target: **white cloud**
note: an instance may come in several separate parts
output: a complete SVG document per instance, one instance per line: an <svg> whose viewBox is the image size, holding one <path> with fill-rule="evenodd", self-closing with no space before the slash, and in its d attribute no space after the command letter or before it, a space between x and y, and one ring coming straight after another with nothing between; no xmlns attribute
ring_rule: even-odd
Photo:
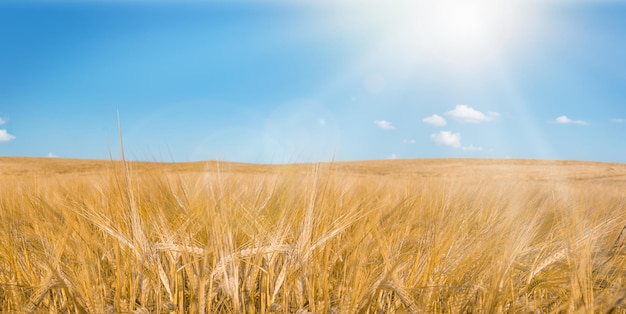
<svg viewBox="0 0 626 314"><path fill-rule="evenodd" d="M396 159L398 158L396 154L393 154L388 157L385 159L392 160Z"/></svg>
<svg viewBox="0 0 626 314"><path fill-rule="evenodd" d="M586 121L582 120L573 120L564 115L557 117L555 120L556 123L563 124L571 124L586 125L590 124Z"/></svg>
<svg viewBox="0 0 626 314"><path fill-rule="evenodd" d="M461 122L473 123L477 123L491 121L498 117L500 113L494 112L488 112L485 116L485 114L473 108L466 105L458 105L452 110L447 112L446 115L452 117L452 118Z"/></svg>
<svg viewBox="0 0 626 314"><path fill-rule="evenodd" d="M0 125L2 125L6 123L6 120L5 120L1 118L0 119Z"/></svg>
<svg viewBox="0 0 626 314"><path fill-rule="evenodd" d="M479 146L469 145L470 146L466 146L462 147L462 150L465 151L482 151L483 149L483 148Z"/></svg>
<svg viewBox="0 0 626 314"><path fill-rule="evenodd" d="M415 144L416 142L416 140L414 139L410 139L406 140L407 139L403 140L403 143L408 144Z"/></svg>
<svg viewBox="0 0 626 314"><path fill-rule="evenodd" d="M431 138L436 144L441 145L457 148L461 147L460 136L461 138L460 133L453 133L450 131L440 131L439 133L433 134L432 133Z"/></svg>
<svg viewBox="0 0 626 314"><path fill-rule="evenodd" d="M570 119L566 116L560 116L555 119L555 122L564 124L569 123L573 122L570 120L572 119Z"/></svg>
<svg viewBox="0 0 626 314"><path fill-rule="evenodd" d="M387 130L391 130L395 129L395 125L394 127L391 122L384 120L377 120L373 122L380 128Z"/></svg>
<svg viewBox="0 0 626 314"><path fill-rule="evenodd" d="M47 155L48 158L57 158L58 156L54 154L51 152L50 151Z"/></svg>
<svg viewBox="0 0 626 314"><path fill-rule="evenodd" d="M613 123L626 123L626 119L620 118L615 118L608 120Z"/></svg>
<svg viewBox="0 0 626 314"><path fill-rule="evenodd" d="M434 115L427 117L422 120L423 122L434 126L438 126L441 127L446 125L447 124L446 120L442 117L436 114L432 114Z"/></svg>
<svg viewBox="0 0 626 314"><path fill-rule="evenodd" d="M3 143L11 141L15 139L16 137L13 135L8 133L6 129L0 129L0 143Z"/></svg>

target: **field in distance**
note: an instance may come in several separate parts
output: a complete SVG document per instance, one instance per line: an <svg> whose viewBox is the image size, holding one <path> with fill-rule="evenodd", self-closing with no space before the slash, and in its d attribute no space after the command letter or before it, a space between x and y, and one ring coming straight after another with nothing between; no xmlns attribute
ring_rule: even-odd
<svg viewBox="0 0 626 314"><path fill-rule="evenodd" d="M38 158L0 157L0 300L0 312L53 313L312 313L603 312L626 313L626 164L586 162L503 159L421 159L278 165L259 165L225 162L157 163Z"/></svg>
<svg viewBox="0 0 626 314"><path fill-rule="evenodd" d="M398 177L409 177L434 178L439 177L476 180L481 179L509 179L546 181L583 180L614 182L626 182L626 164L576 161L505 159L407 159L405 160L385 160L342 162L333 162L313 164L264 165L217 161L192 162L182 163L148 162L127 162L134 174L161 173L194 174L217 170L226 173L255 174L264 174L286 172L308 172L316 165L334 170L338 174L352 176L375 176L380 175ZM120 161L75 159L49 158L0 157L0 177L75 175L85 176L105 174L112 169L120 167Z"/></svg>

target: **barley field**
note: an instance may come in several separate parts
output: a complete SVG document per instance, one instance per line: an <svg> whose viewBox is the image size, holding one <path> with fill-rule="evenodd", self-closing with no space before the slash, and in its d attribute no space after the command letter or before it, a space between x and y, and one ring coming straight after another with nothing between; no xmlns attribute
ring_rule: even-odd
<svg viewBox="0 0 626 314"><path fill-rule="evenodd" d="M626 165L588 162L473 159L401 160L279 165L254 165L222 162L174 163L151 163L2 157L0 167L0 313L571 313L626 313Z"/></svg>

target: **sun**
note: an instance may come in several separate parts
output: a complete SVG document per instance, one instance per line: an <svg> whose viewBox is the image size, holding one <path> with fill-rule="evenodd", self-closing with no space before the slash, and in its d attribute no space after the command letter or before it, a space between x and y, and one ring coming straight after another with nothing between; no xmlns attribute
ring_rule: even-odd
<svg viewBox="0 0 626 314"><path fill-rule="evenodd" d="M455 66L473 64L488 64L522 43L524 38L528 36L524 24L533 19L528 15L530 6L519 0L426 0L420 1L394 0L389 1L371 2L362 13L362 18L373 21L372 25L382 33L386 39L384 43L395 57L433 60Z"/></svg>
<svg viewBox="0 0 626 314"><path fill-rule="evenodd" d="M501 40L505 39L503 25L499 23L499 12L493 8L484 5L463 3L451 4L445 3L432 8L423 23L416 23L416 33L423 29L433 29L432 33L424 36L430 36L423 39L431 43L436 53L453 58L476 58L490 53L497 49Z"/></svg>
<svg viewBox="0 0 626 314"><path fill-rule="evenodd" d="M404 9L407 13L398 14L398 24L389 26L402 35L416 53L427 54L431 57L452 65L475 64L483 64L500 57L521 35L520 27L518 23L523 10L517 7L510 1L447 1L443 0L411 5L409 3Z"/></svg>

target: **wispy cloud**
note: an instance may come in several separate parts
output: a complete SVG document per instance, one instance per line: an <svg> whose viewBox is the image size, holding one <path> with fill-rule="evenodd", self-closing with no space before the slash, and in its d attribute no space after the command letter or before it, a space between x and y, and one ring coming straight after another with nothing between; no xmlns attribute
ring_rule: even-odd
<svg viewBox="0 0 626 314"><path fill-rule="evenodd" d="M573 120L564 115L557 117L554 122L558 123L559 124L569 124L588 125L589 123L589 122L582 120Z"/></svg>
<svg viewBox="0 0 626 314"><path fill-rule="evenodd" d="M478 123L491 121L498 117L500 113L494 112L489 112L485 114L469 106L465 105L457 105L453 110L446 112L446 115L456 120L461 122L472 123Z"/></svg>
<svg viewBox="0 0 626 314"><path fill-rule="evenodd" d="M461 147L461 137L460 133L454 133L450 131L439 131L441 132L435 134L431 134L431 138L436 144L441 145L457 148Z"/></svg>
<svg viewBox="0 0 626 314"><path fill-rule="evenodd" d="M13 135L8 133L6 129L0 129L0 143L4 143L9 142L16 139L17 138Z"/></svg>
<svg viewBox="0 0 626 314"><path fill-rule="evenodd" d="M392 160L396 159L398 158L396 154L391 154L390 156L385 159Z"/></svg>
<svg viewBox="0 0 626 314"><path fill-rule="evenodd" d="M414 139L407 139L403 140L403 143L408 144L415 144L416 142L416 140Z"/></svg>
<svg viewBox="0 0 626 314"><path fill-rule="evenodd" d="M47 155L48 158L58 158L58 156L51 152L50 151Z"/></svg>
<svg viewBox="0 0 626 314"><path fill-rule="evenodd" d="M0 125L2 125L6 123L6 120L5 120L0 117Z"/></svg>
<svg viewBox="0 0 626 314"><path fill-rule="evenodd" d="M616 123L620 124L622 123L626 123L626 119L620 118L615 118L608 120L612 123Z"/></svg>
<svg viewBox="0 0 626 314"><path fill-rule="evenodd" d="M391 122L384 120L375 120L374 122L379 128L387 130L391 130L395 129L395 127Z"/></svg>
<svg viewBox="0 0 626 314"><path fill-rule="evenodd" d="M427 117L422 120L423 122L431 125L441 127L446 125L447 124L446 119L436 114L432 114L434 115Z"/></svg>

